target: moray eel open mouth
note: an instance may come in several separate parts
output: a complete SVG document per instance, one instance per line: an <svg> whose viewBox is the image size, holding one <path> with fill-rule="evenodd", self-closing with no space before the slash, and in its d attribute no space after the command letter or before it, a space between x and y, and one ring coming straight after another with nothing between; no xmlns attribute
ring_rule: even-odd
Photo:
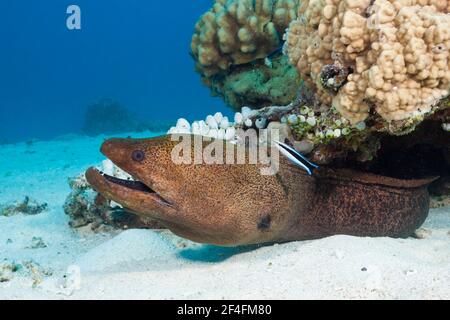
<svg viewBox="0 0 450 320"><path fill-rule="evenodd" d="M91 168L86 172L86 176L93 188L111 199L116 200L122 199L122 195L128 195L138 196L140 193L140 198L147 198L163 206L174 207L173 203L167 200L149 186L138 180L127 180L114 177L104 173L95 168ZM127 208L133 211L131 207Z"/></svg>
<svg viewBox="0 0 450 320"><path fill-rule="evenodd" d="M102 172L100 172L104 178L110 182L130 189L143 192L155 194L156 192L146 185L139 181L129 180L120 179L112 176L110 176Z"/></svg>

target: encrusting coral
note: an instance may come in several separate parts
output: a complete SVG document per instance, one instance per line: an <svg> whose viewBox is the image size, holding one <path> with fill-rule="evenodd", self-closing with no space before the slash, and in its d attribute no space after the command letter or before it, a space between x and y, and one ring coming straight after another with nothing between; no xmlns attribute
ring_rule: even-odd
<svg viewBox="0 0 450 320"><path fill-rule="evenodd" d="M226 104L236 111L241 110L242 106L248 106L256 109L259 108L272 105L284 105L290 103L296 96L301 80L296 69L290 63L286 55L278 54L268 59L260 60L234 68L228 72L219 74L211 78L209 78L207 82L214 96L218 96L222 97Z"/></svg>
<svg viewBox="0 0 450 320"><path fill-rule="evenodd" d="M450 40L450 1L444 0L412 0L408 1L394 0L347 0L343 1L331 0L303 0L300 6L298 19L291 23L286 39L285 50L291 61L298 69L302 78L316 93L321 103L334 107L346 118L354 124L366 120L373 109L387 122L403 120L422 116L435 110L440 100L448 95L450 86L449 60Z"/></svg>

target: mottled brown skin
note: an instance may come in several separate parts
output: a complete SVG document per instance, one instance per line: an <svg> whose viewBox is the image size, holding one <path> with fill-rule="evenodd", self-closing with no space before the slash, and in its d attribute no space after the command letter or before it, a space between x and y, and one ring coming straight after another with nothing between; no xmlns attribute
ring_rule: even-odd
<svg viewBox="0 0 450 320"><path fill-rule="evenodd" d="M429 211L429 197L427 186L433 180L400 180L347 170L320 169L312 178L281 156L279 174L269 176L261 175L260 165L175 165L171 159L171 152L177 143L167 136L153 139L140 140L128 139L114 139L106 141L102 147L102 152L118 166L155 191L151 193L134 190L108 181L94 168L87 170L86 177L93 188L106 197L122 205L128 210L145 217L150 217L160 222L177 235L198 242L226 246L231 246L313 239L339 234L376 237L408 237L424 223ZM137 150L144 151L145 159L139 162L132 159L132 153Z"/></svg>

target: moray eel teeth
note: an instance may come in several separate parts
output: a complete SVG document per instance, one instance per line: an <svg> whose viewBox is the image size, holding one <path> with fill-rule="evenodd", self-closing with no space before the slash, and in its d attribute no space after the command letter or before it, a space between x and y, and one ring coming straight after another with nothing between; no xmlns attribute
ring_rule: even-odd
<svg viewBox="0 0 450 320"><path fill-rule="evenodd" d="M107 180L112 183L114 183L131 189L143 192L151 193L155 193L153 190L141 182L139 181L129 180L125 180L121 179L102 173L102 176Z"/></svg>
<svg viewBox="0 0 450 320"><path fill-rule="evenodd" d="M165 207L169 208L173 208L174 204L166 199L147 185L137 180L125 180L110 176L94 168L90 168L86 173L86 177L94 189L97 190L106 197L119 203L132 212L139 212L142 208L135 208L135 206L131 199L141 199L142 202L153 204L152 211L156 208L161 209Z"/></svg>

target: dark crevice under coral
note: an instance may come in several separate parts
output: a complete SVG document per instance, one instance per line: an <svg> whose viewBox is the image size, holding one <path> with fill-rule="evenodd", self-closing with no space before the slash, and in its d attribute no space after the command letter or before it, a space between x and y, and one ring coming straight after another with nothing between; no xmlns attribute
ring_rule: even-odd
<svg viewBox="0 0 450 320"><path fill-rule="evenodd" d="M441 129L443 124L439 121L429 120L423 122L415 131L410 134L402 136L393 136L379 133L377 138L379 142L380 147L373 160L364 162L358 161L356 154L348 153L345 158L335 159L328 166L340 168L344 167L400 179L418 179L434 177L441 177L436 182L431 185L430 190L434 195L450 195L450 189L448 184L450 181L450 144L449 133Z"/></svg>

